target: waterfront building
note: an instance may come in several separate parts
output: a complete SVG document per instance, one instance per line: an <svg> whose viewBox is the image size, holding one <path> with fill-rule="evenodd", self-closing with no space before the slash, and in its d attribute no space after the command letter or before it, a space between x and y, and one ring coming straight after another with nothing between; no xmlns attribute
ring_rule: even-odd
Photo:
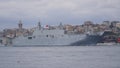
<svg viewBox="0 0 120 68"><path fill-rule="evenodd" d="M118 23L116 23L116 27L119 28L120 28L120 22Z"/></svg>
<svg viewBox="0 0 120 68"><path fill-rule="evenodd" d="M89 21L85 21L84 24L84 28L86 33L89 32L93 32L93 26L94 26L93 22Z"/></svg>
<svg viewBox="0 0 120 68"><path fill-rule="evenodd" d="M65 24L65 30L68 31L73 31L74 29L72 25L67 24L66 26Z"/></svg>
<svg viewBox="0 0 120 68"><path fill-rule="evenodd" d="M77 26L75 27L77 28L75 28L78 34L79 32L80 34L85 32L84 27L81 25Z"/></svg>
<svg viewBox="0 0 120 68"><path fill-rule="evenodd" d="M119 21L112 21L110 27L113 32L118 32L117 26L116 26L118 22L119 24Z"/></svg>

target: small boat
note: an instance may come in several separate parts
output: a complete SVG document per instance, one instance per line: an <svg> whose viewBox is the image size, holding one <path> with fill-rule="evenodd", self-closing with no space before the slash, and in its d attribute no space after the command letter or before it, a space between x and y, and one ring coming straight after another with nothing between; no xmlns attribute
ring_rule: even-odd
<svg viewBox="0 0 120 68"><path fill-rule="evenodd" d="M117 43L111 42L107 43L98 43L95 45L117 45Z"/></svg>

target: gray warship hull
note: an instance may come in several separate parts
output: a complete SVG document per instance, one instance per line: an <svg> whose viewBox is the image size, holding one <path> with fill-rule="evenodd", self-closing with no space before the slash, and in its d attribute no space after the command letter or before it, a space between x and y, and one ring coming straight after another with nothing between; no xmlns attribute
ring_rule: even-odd
<svg viewBox="0 0 120 68"><path fill-rule="evenodd" d="M76 42L81 41L84 39L85 39L86 36L84 35L76 35L78 36L74 35L76 36L70 36L60 37L62 38L58 37L60 38L56 37L52 38L53 37L45 37L47 38L43 37L39 38L34 38L32 37L34 39L27 39L31 37L26 37L25 39L25 37L21 37L13 40L13 41L12 45L15 46L46 46L44 45L49 46L54 46L59 45L57 46L66 45L70 45Z"/></svg>
<svg viewBox="0 0 120 68"><path fill-rule="evenodd" d="M24 37L26 36L21 36L16 38L12 40L12 45L15 46L46 46L44 45L49 46L59 46L70 45L76 42L81 41L85 39L86 39L86 35L84 34L65 34L64 30L38 30L34 32L33 35L29 36Z"/></svg>

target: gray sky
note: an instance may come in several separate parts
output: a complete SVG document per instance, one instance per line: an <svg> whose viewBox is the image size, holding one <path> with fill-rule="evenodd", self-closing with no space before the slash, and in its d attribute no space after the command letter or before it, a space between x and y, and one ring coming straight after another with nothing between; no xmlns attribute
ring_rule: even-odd
<svg viewBox="0 0 120 68"><path fill-rule="evenodd" d="M22 20L24 27L34 27L37 23L39 20L44 26L45 24L56 25L60 23L58 22L63 22L63 24L81 24L85 21L88 20L92 21L96 23L100 23L105 20L111 20L109 21L116 20L120 21L120 0L0 0L0 29L8 28L12 28L17 27L17 22L18 24L19 20Z"/></svg>

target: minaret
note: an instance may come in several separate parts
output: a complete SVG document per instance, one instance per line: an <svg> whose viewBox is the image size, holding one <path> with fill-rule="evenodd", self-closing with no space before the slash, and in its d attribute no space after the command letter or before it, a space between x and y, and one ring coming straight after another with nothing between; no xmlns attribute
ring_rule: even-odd
<svg viewBox="0 0 120 68"><path fill-rule="evenodd" d="M19 29L21 30L23 25L21 19L18 24Z"/></svg>
<svg viewBox="0 0 120 68"><path fill-rule="evenodd" d="M41 30L41 24L42 23L38 22L38 29Z"/></svg>

